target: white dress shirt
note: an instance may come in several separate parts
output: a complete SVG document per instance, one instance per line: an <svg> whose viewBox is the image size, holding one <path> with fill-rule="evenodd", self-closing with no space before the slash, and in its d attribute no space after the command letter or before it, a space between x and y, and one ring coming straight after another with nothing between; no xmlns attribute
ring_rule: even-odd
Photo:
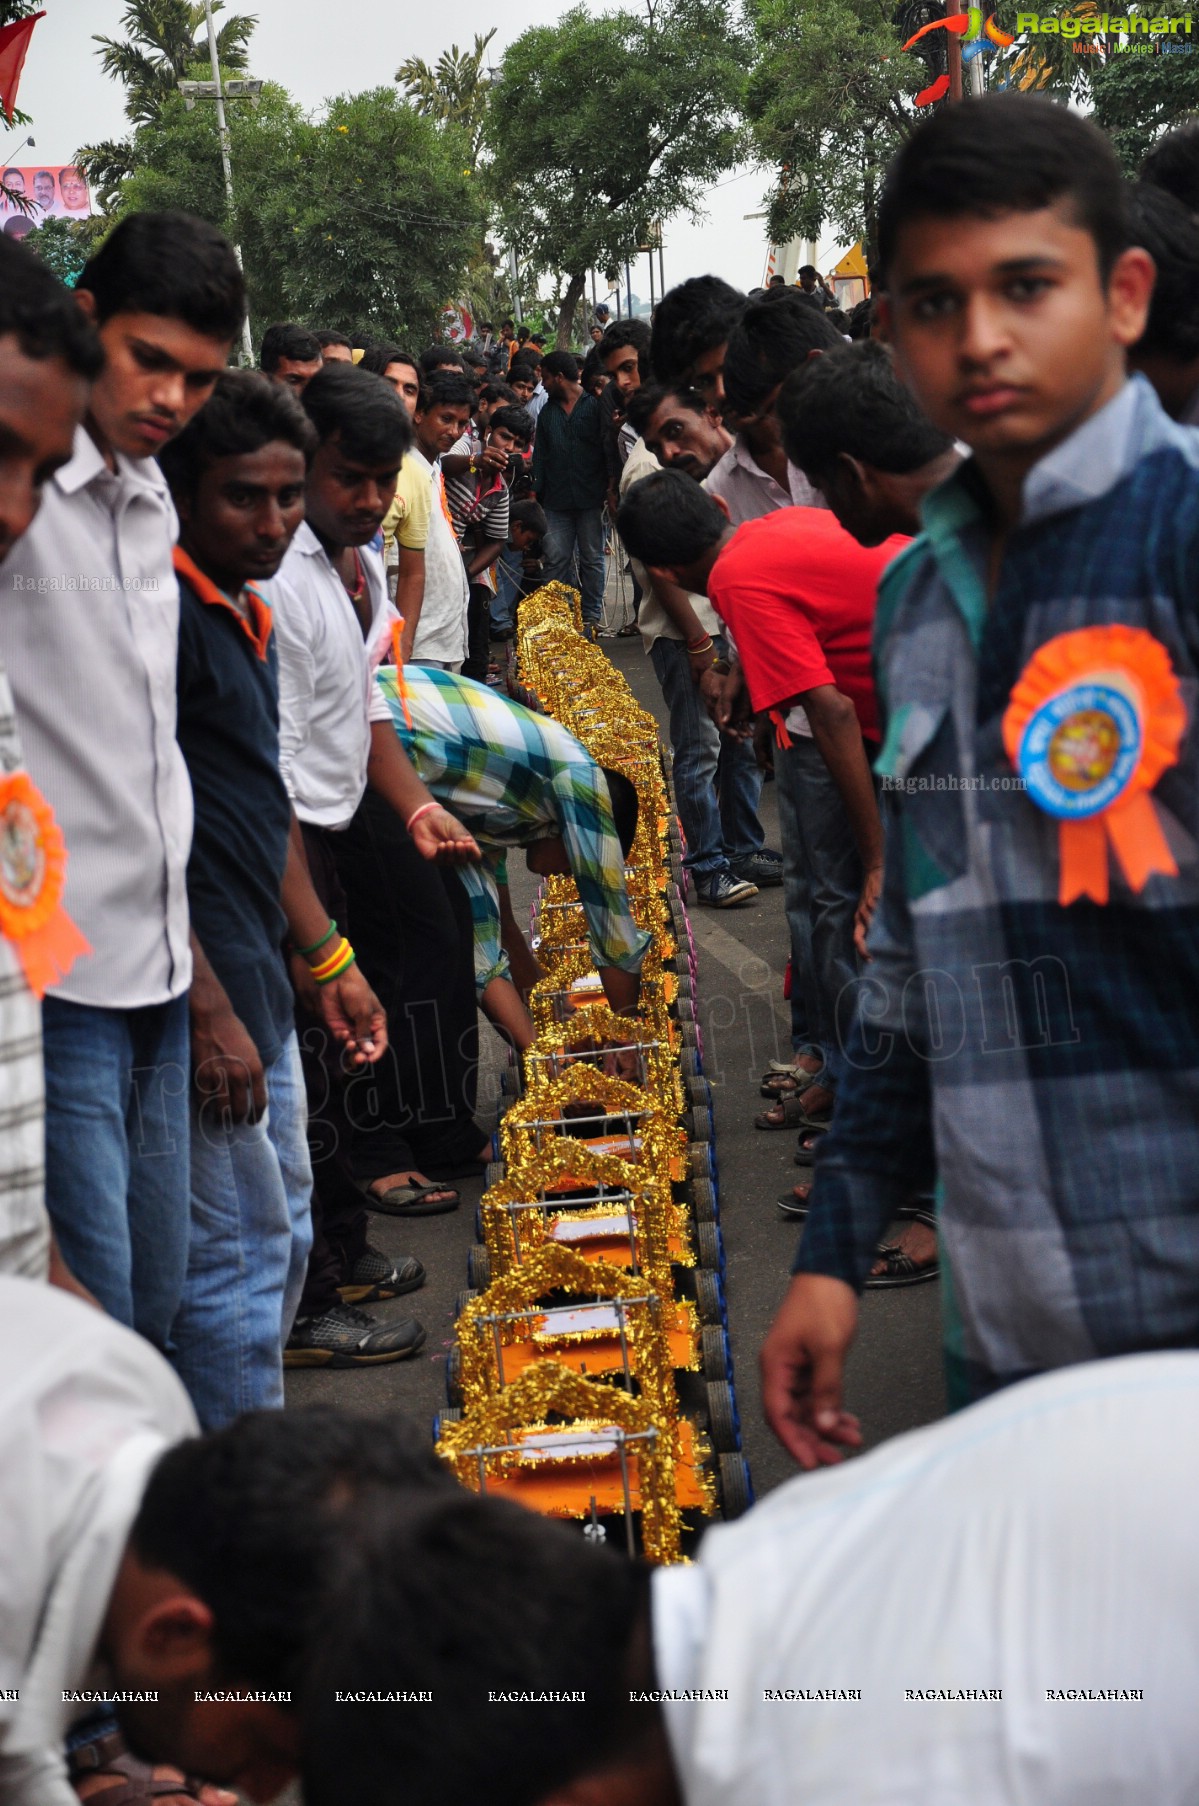
<svg viewBox="0 0 1199 1806"><path fill-rule="evenodd" d="M164 479L154 461L118 458L111 472L89 434L80 427L70 461L47 483L35 522L0 567L0 651L12 685L28 771L54 810L69 852L63 905L92 946L51 994L81 1004L128 1009L165 1002L186 992L192 977L185 873L192 835L192 797L187 771L176 741L176 679L179 597L171 556L178 525Z"/></svg>
<svg viewBox="0 0 1199 1806"><path fill-rule="evenodd" d="M720 496L728 505L732 526L738 527L746 522L787 506L825 507L826 503L798 468L787 462L788 489L784 490L777 480L756 463L739 434L701 485L712 494Z"/></svg>
<svg viewBox="0 0 1199 1806"><path fill-rule="evenodd" d="M180 1381L152 1346L96 1309L59 1290L0 1277L0 1517L5 1529L0 1545L0 1798L6 1806L78 1806L61 1754L64 1732L89 1709L62 1701L62 1690L105 1685L95 1668L96 1647L120 1561L153 1464L167 1445L197 1432L196 1419Z"/></svg>
<svg viewBox="0 0 1199 1806"><path fill-rule="evenodd" d="M655 1658L660 1689L727 1691L725 1698L663 1704L685 1806L1150 1806L1192 1806L1199 1797L1199 1540L1194 1527L1199 1484L1199 1353L1141 1355L1070 1367L1025 1383L843 1465L789 1481L738 1522L708 1531L694 1566L657 1570L652 1581Z"/></svg>
<svg viewBox="0 0 1199 1806"><path fill-rule="evenodd" d="M434 663L458 669L467 656L467 614L470 590L462 554L447 513L442 486L440 462L432 465L415 444L410 455L428 469L432 493L429 533L425 551L425 579L424 596L414 638L412 657L413 663Z"/></svg>
<svg viewBox="0 0 1199 1806"><path fill-rule="evenodd" d="M44 1281L48 1272L50 1236L45 1200L44 1074L41 1035L41 1005L29 985L15 944L0 935L0 1220L0 1273ZM0 777L8 777L24 767L10 687L0 662Z"/></svg>
<svg viewBox="0 0 1199 1806"><path fill-rule="evenodd" d="M305 522L300 525L277 576L260 588L272 608L279 663L280 769L299 820L339 830L348 825L365 791L371 720L390 720L386 705L373 684L373 672L389 651L391 625L398 617L388 600L382 556L366 547L358 549L370 604L370 626L365 641L359 618L341 579L312 528Z"/></svg>

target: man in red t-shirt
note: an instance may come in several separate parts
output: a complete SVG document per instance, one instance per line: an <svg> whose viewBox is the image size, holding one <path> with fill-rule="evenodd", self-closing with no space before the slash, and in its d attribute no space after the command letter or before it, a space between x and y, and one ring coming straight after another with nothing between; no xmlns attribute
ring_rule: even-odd
<svg viewBox="0 0 1199 1806"><path fill-rule="evenodd" d="M618 517L621 539L633 555L693 591L706 594L731 631L752 711L771 715L777 734L776 768L781 832L802 854L796 861L812 932L812 964L799 978L825 1061L825 1070L797 1101L781 1100L758 1121L762 1127L825 1126L830 1115L843 1057L837 1018L838 999L852 983L882 878L882 831L870 763L880 737L869 660L878 577L907 539L898 535L873 548L862 547L826 509L786 508L733 529L721 504L680 473L663 470L631 489Z"/></svg>

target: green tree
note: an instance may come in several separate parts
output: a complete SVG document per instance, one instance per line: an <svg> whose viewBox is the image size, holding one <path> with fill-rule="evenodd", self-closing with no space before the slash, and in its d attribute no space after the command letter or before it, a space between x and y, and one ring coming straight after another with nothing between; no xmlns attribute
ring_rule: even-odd
<svg viewBox="0 0 1199 1806"><path fill-rule="evenodd" d="M74 286L100 236L97 228L103 223L98 219L73 220L64 218L51 217L44 220L26 241L68 286Z"/></svg>
<svg viewBox="0 0 1199 1806"><path fill-rule="evenodd" d="M460 51L455 43L431 66L421 58L408 58L397 71L394 79L404 87L406 97L419 113L438 122L460 126L465 133L470 147L470 168L476 169L481 149L490 89L490 77L483 64L487 48L495 34L495 27L485 34L476 34L472 51Z"/></svg>
<svg viewBox="0 0 1199 1806"><path fill-rule="evenodd" d="M558 314L557 343L566 346L590 268L610 269L648 240L656 222L681 212L700 219L706 188L739 157L742 139L738 116L745 48L722 0L660 0L642 16L622 11L593 18L581 5L566 13L554 26L531 28L508 49L491 92L484 137L493 159L485 172L505 237L532 272L553 272L566 284Z"/></svg>
<svg viewBox="0 0 1199 1806"><path fill-rule="evenodd" d="M210 75L210 54L202 0L130 0L122 19L123 40L95 35L101 67L107 76L122 83L126 91L125 116L135 128L152 125L176 93L179 80L189 77L203 79ZM75 157L107 209L121 180L135 168L133 140L109 140L80 148ZM232 15L217 29L216 38L221 69L234 75L244 72L248 63L248 40L258 20L253 15ZM224 11L224 0L213 0L213 15Z"/></svg>

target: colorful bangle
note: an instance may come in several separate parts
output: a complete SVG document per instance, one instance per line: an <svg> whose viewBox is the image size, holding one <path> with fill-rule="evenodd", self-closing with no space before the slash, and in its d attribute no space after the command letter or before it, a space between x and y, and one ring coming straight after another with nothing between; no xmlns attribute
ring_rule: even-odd
<svg viewBox="0 0 1199 1806"><path fill-rule="evenodd" d="M345 937L339 936L337 943L330 954L310 968L311 975L319 982L325 973L333 970L343 958L346 950L350 945Z"/></svg>
<svg viewBox="0 0 1199 1806"><path fill-rule="evenodd" d="M711 649L714 643L711 635L706 634L700 639L695 641L687 642L688 653L692 655L699 655Z"/></svg>
<svg viewBox="0 0 1199 1806"><path fill-rule="evenodd" d="M413 825L424 815L441 806L436 800L432 800L417 808L409 817L406 822L406 831L411 832Z"/></svg>
<svg viewBox="0 0 1199 1806"><path fill-rule="evenodd" d="M335 920L331 920L328 929L322 937L308 947L298 947L294 950L303 957L307 958L324 946L338 931L338 925Z"/></svg>
<svg viewBox="0 0 1199 1806"><path fill-rule="evenodd" d="M314 981L320 986L324 986L343 975L356 960L356 953L348 941L343 940L341 944L336 962L331 969L325 968L313 972Z"/></svg>

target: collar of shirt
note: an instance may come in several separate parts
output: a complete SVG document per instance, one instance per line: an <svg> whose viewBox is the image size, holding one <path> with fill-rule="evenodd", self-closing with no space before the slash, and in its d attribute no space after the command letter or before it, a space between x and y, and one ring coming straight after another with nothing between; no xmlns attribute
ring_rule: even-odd
<svg viewBox="0 0 1199 1806"><path fill-rule="evenodd" d="M64 495L74 495L94 482L118 484L132 492L139 489L160 497L170 498L168 486L159 466L153 459L132 459L115 452L115 471L109 467L102 452L86 428L82 425L76 430L71 457L54 475L53 481Z"/></svg>
<svg viewBox="0 0 1199 1806"><path fill-rule="evenodd" d="M273 623L271 608L251 585L246 584L240 593L245 602L245 612L204 573L180 546L173 548L173 561L176 572L185 580L202 602L211 606L224 608L232 614L253 646L260 660L266 660Z"/></svg>
<svg viewBox="0 0 1199 1806"><path fill-rule="evenodd" d="M704 486L729 501L735 526L778 508L789 506L823 507L827 505L800 470L787 462L788 489L784 490L774 477L756 463L741 435L737 435L704 482Z"/></svg>

